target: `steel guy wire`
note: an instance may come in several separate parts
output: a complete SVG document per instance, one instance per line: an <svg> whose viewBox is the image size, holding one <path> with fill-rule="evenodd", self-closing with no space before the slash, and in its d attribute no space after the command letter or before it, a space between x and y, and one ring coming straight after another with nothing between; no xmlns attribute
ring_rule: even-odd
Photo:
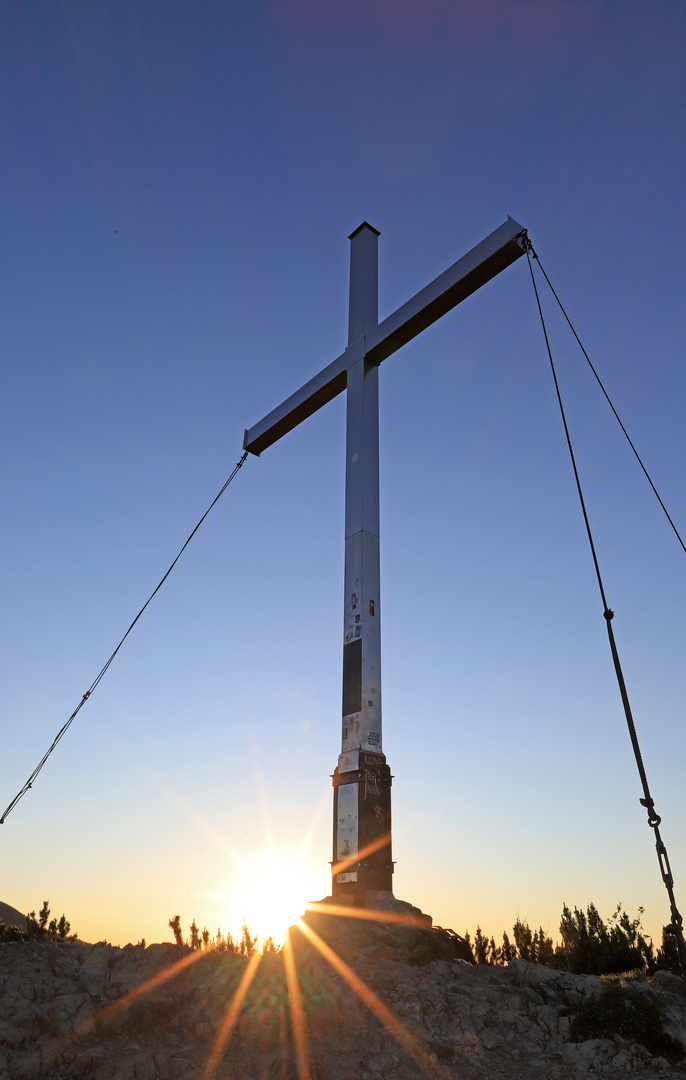
<svg viewBox="0 0 686 1080"><path fill-rule="evenodd" d="M131 623L114 650L93 681L70 716L64 724L22 788L10 803L0 818L0 824L4 824L7 817L16 805L32 786L50 756L69 728L83 706L97 687L130 633L154 597L167 579L190 542L213 508L224 493L248 457L247 450L240 459L220 490L189 535L171 564L157 585Z"/></svg>

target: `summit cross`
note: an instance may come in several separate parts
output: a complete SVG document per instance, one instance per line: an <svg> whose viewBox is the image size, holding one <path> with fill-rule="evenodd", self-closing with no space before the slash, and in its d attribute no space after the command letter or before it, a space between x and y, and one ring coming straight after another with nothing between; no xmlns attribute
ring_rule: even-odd
<svg viewBox="0 0 686 1080"><path fill-rule="evenodd" d="M347 393L345 511L345 576L341 755L334 773L332 896L338 901L369 906L392 894L391 775L382 747L381 656L380 617L378 364L524 254L526 231L509 216L506 222L379 324L378 318L378 231L365 221L351 235L348 345L344 352L245 433L243 449L258 455L345 389Z"/></svg>

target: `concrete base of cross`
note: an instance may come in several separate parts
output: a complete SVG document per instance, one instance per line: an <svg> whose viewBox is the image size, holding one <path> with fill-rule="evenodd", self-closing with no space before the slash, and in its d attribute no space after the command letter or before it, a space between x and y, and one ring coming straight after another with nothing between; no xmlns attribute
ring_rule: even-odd
<svg viewBox="0 0 686 1080"><path fill-rule="evenodd" d="M360 904L358 896L343 904L338 898L330 897L310 904L301 919L343 958L351 962L364 955L393 958L415 965L422 965L437 959L474 961L469 943L454 931L434 926L432 918L410 903L396 899L392 893L369 890L357 895L365 897L364 909Z"/></svg>
<svg viewBox="0 0 686 1080"><path fill-rule="evenodd" d="M367 889L359 893L329 897L313 903L320 905L336 905L341 907L362 908L396 917L387 921L429 927L433 925L432 917L408 902L396 899L391 891Z"/></svg>

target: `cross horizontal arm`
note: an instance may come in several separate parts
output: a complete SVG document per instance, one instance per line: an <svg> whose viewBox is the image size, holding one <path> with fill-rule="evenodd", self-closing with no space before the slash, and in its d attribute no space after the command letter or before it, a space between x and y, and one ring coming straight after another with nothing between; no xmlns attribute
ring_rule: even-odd
<svg viewBox="0 0 686 1080"><path fill-rule="evenodd" d="M408 342L524 254L525 249L518 239L526 230L509 216L508 220L366 335L366 356L368 360L379 363Z"/></svg>
<svg viewBox="0 0 686 1080"><path fill-rule="evenodd" d="M525 230L509 216L506 222L376 327L369 329L365 341L361 338L354 342L339 356L254 426L245 431L243 448L256 455L263 451L346 388L348 368L365 354L368 359L378 364L521 256L525 249L520 239Z"/></svg>
<svg viewBox="0 0 686 1080"><path fill-rule="evenodd" d="M260 453L344 390L347 384L347 369L351 361L350 348L343 353L251 428L245 430L243 448L256 455ZM354 354L354 359L359 359L359 351Z"/></svg>

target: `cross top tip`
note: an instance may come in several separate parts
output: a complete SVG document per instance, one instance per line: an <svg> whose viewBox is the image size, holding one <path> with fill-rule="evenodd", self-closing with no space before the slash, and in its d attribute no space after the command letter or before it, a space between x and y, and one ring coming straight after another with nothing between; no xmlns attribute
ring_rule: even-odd
<svg viewBox="0 0 686 1080"><path fill-rule="evenodd" d="M352 240L361 230L365 228L369 230L377 236L380 236L380 231L375 228L365 221L364 221L349 235L348 239Z"/></svg>

